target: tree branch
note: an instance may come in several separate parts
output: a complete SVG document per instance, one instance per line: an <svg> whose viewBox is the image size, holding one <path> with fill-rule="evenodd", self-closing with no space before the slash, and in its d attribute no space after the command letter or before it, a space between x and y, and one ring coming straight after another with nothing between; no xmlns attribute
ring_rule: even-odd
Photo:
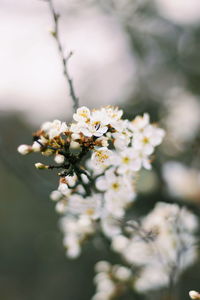
<svg viewBox="0 0 200 300"><path fill-rule="evenodd" d="M76 111L79 105L79 100L75 93L75 92L72 79L71 78L68 71L68 62L71 57L73 54L73 52L70 52L68 56L66 57L65 58L64 51L60 38L58 22L60 16L56 11L54 7L53 2L52 0L48 0L50 10L54 23L54 30L52 31L52 35L55 39L57 43L58 48L62 63L63 67L63 73L66 79L69 88L71 99L72 97L73 103L73 107L74 111Z"/></svg>

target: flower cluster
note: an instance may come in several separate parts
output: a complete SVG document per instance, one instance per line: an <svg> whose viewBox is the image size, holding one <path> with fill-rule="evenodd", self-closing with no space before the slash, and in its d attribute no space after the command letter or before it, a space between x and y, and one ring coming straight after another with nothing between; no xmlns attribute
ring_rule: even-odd
<svg viewBox="0 0 200 300"><path fill-rule="evenodd" d="M93 300L109 300L121 295L130 288L143 293L159 288L168 286L173 278L175 282L183 270L194 262L197 256L195 247L196 239L195 234L198 225L197 218L185 208L180 208L177 204L157 203L154 209L146 216L137 221L121 222L127 210L136 199L137 192L135 188L135 182L139 171L143 168L147 170L151 169L152 155L155 149L162 141L165 134L163 129L159 128L156 124L150 124L149 115L138 116L132 121L122 119L123 111L115 107L104 107L98 110L91 111L86 107L80 107L73 116L74 121L70 124L56 120L44 123L41 127L33 136L34 140L32 146L22 145L17 148L21 154L27 154L33 152L39 152L45 156L52 156L56 164L48 165L39 162L34 165L39 169L57 169L59 178L58 188L50 193L50 197L55 203L56 211L61 214L60 227L64 236L63 242L68 257L75 258L80 255L83 243L100 230L109 240L111 249L119 254L126 265L112 265L104 260L97 263L95 269L97 273L94 280L97 287Z"/></svg>
<svg viewBox="0 0 200 300"><path fill-rule="evenodd" d="M152 155L156 146L162 142L164 135L164 130L160 128L155 124L150 124L149 115L138 116L132 121L122 119L123 111L111 106L91 111L86 107L79 107L73 116L74 122L68 125L64 122L57 120L50 122L45 122L37 132L33 135L34 141L32 146L24 145L19 146L18 151L22 154L27 154L33 152L41 152L42 155L54 157L55 165L46 165L40 162L35 164L36 168L41 169L58 169L60 178L57 190L53 191L50 196L53 201L56 201L56 211L64 215L64 218L61 227L64 233L64 243L67 249L68 256L73 257L78 256L80 252L80 246L85 239L85 236L91 235L95 228L100 228L107 236L112 235L113 231L118 232L119 229L114 219L123 217L127 208L132 204L136 197L135 184L136 173L142 168L151 169Z"/></svg>
<svg viewBox="0 0 200 300"><path fill-rule="evenodd" d="M145 217L140 220L127 222L123 232L114 235L111 239L111 248L120 254L127 266L117 265L112 266L109 262L101 261L94 268L97 274L94 281L96 285L96 293L93 298L95 300L108 300L117 298L128 289L132 289L140 293L148 293L153 290L168 287L171 280L176 281L183 270L194 262L197 258L197 250L195 246L197 239L195 235L198 225L197 217L186 209L182 208L175 204L170 204L159 202L151 212ZM197 292L191 291L189 296L193 299L199 295Z"/></svg>
<svg viewBox="0 0 200 300"><path fill-rule="evenodd" d="M144 292L167 286L172 276L175 281L177 280L181 272L190 265L197 259L197 250L195 246L197 239L195 236L198 226L198 222L197 217L190 212L185 208L181 208L177 205L158 202L153 210L145 217L141 219L139 223L131 221L127 223L127 236L119 234L112 238L112 249L120 254L126 262L126 263L134 268L138 268L139 272L134 282L134 289L140 292Z"/></svg>
<svg viewBox="0 0 200 300"><path fill-rule="evenodd" d="M131 269L120 265L111 265L109 262L105 261L99 261L95 266L95 270L97 273L95 277L94 278L94 283L95 283L97 287L97 291L95 295L93 296L92 300L107 300L112 299L119 296L124 293L124 292L127 288L128 287L132 285L132 282L133 278Z"/></svg>
<svg viewBox="0 0 200 300"><path fill-rule="evenodd" d="M89 217L85 215L82 215L77 218L73 216L65 216L61 218L60 223L61 230L62 230L64 234L64 238L63 242L65 249L66 247L66 252L67 256L71 258L75 258L80 255L81 251L81 245L87 238L93 234L95 229L94 225L92 221Z"/></svg>

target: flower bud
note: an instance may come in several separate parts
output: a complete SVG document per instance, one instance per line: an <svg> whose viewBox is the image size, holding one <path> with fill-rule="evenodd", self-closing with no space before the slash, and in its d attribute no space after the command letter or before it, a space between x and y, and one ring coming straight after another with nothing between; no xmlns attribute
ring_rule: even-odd
<svg viewBox="0 0 200 300"><path fill-rule="evenodd" d="M110 263L106 261L100 261L96 263L95 267L95 271L98 272L109 272L111 267Z"/></svg>
<svg viewBox="0 0 200 300"><path fill-rule="evenodd" d="M80 144L78 142L72 141L71 140L70 147L72 149L79 149L80 148Z"/></svg>
<svg viewBox="0 0 200 300"><path fill-rule="evenodd" d="M65 201L60 201L56 203L55 209L58 213L62 214L62 213L66 212L67 204L67 202Z"/></svg>
<svg viewBox="0 0 200 300"><path fill-rule="evenodd" d="M54 160L57 164L61 164L64 163L65 157L63 155L59 154L57 154L54 159Z"/></svg>
<svg viewBox="0 0 200 300"><path fill-rule="evenodd" d="M200 299L200 293L197 292L193 290L189 292L189 295L191 299Z"/></svg>
<svg viewBox="0 0 200 300"><path fill-rule="evenodd" d="M37 142L35 141L32 146L33 147L31 147L33 152L40 152L41 148L41 145Z"/></svg>
<svg viewBox="0 0 200 300"><path fill-rule="evenodd" d="M58 190L55 190L51 192L50 197L52 201L57 201L61 199L62 195Z"/></svg>
<svg viewBox="0 0 200 300"><path fill-rule="evenodd" d="M35 163L35 167L38 169L48 169L48 166L47 166L43 164L38 162L39 163Z"/></svg>
<svg viewBox="0 0 200 300"><path fill-rule="evenodd" d="M80 139L81 137L79 133L73 133L71 136L73 140Z"/></svg>
<svg viewBox="0 0 200 300"><path fill-rule="evenodd" d="M20 145L17 149L17 150L20 154L25 155L31 152L31 147L27 145L24 144Z"/></svg>

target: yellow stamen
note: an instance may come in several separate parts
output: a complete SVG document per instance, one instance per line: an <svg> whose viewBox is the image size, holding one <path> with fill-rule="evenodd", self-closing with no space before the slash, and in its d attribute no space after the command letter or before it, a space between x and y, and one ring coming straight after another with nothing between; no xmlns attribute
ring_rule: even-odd
<svg viewBox="0 0 200 300"><path fill-rule="evenodd" d="M143 139L143 143L146 144L150 143L149 142L149 138L145 137Z"/></svg>
<svg viewBox="0 0 200 300"><path fill-rule="evenodd" d="M123 157L122 161L124 164L128 164L130 162L130 158L128 157Z"/></svg>
<svg viewBox="0 0 200 300"><path fill-rule="evenodd" d="M118 185L120 184L116 182L112 184L112 185L113 190L117 190L115 191L119 190L120 185Z"/></svg>
<svg viewBox="0 0 200 300"><path fill-rule="evenodd" d="M94 209L90 208L86 210L86 214L91 216L92 215L94 214Z"/></svg>

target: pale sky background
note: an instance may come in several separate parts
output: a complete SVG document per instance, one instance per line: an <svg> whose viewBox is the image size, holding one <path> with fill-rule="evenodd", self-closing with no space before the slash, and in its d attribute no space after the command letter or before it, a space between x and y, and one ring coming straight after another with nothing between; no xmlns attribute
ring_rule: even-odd
<svg viewBox="0 0 200 300"><path fill-rule="evenodd" d="M0 111L16 110L24 113L31 122L36 123L57 118L68 118L71 113L71 100L68 95L68 90L62 74L62 67L55 42L49 33L52 28L52 22L47 3L40 0L0 0ZM80 104L92 107L111 104L118 104L129 96L137 87L136 61L131 52L128 38L117 20L113 16L105 15L101 10L81 8L80 12L73 13L77 0L54 0L55 5L61 16L62 41L66 51L74 50L74 55L69 62L69 69L75 85L76 91L80 98ZM160 13L165 17L176 23L190 25L200 21L200 0L155 0Z"/></svg>
<svg viewBox="0 0 200 300"><path fill-rule="evenodd" d="M43 120L62 117L68 117L71 113L71 100L68 95L68 90L62 74L62 68L55 41L49 33L52 27L52 22L47 3L37 0L0 0L0 32L1 40L0 63L0 110L18 110L28 114L28 118L35 123ZM84 10L72 17L62 8L68 6L59 1L55 1L57 9L61 14L62 41L67 51L73 50L74 54L69 63L69 68L77 93L80 97L82 105L99 106L112 103L117 103L135 88L135 64L131 53L128 39L117 22L111 17L101 14L95 10Z"/></svg>

